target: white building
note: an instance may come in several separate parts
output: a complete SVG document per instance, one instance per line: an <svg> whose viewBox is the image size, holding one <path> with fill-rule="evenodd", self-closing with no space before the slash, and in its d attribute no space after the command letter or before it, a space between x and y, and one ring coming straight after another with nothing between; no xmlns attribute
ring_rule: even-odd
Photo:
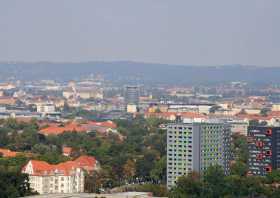
<svg viewBox="0 0 280 198"><path fill-rule="evenodd" d="M36 191L40 194L59 193L75 193L84 192L84 170L69 163L67 163L56 165L51 165L47 163L42 161L30 160L24 168L22 172L28 174L29 176L30 187Z"/></svg>
<svg viewBox="0 0 280 198"><path fill-rule="evenodd" d="M22 173L29 174L29 182L32 189L40 194L63 193L80 193L84 192L85 173L93 171L99 168L98 167L97 162L94 157L83 156L73 161L69 161L55 165L49 164L47 162L35 160L30 160L22 169Z"/></svg>
<svg viewBox="0 0 280 198"><path fill-rule="evenodd" d="M37 109L37 112L44 113L54 113L55 111L55 106L52 104L38 104L36 105Z"/></svg>
<svg viewBox="0 0 280 198"><path fill-rule="evenodd" d="M137 105L133 104L127 104L127 112L130 113L136 113L137 111Z"/></svg>

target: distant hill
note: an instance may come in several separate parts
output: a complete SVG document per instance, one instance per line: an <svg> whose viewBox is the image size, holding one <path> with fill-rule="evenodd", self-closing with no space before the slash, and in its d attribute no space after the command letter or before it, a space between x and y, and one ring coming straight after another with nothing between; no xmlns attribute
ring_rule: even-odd
<svg viewBox="0 0 280 198"><path fill-rule="evenodd" d="M106 79L109 79L115 82L126 83L130 82L147 83L158 83L181 84L194 84L217 83L235 81L245 81L251 83L259 83L263 84L274 83L280 84L280 67L267 67L247 66L237 65L215 66L182 66L176 65L156 64L124 61L122 62L93 62L71 63L63 63L41 62L36 63L16 62L10 63L4 62L0 63L0 80L2 81L12 77L22 80L54 79L60 81L65 81L87 76L90 74L100 74L104 75Z"/></svg>

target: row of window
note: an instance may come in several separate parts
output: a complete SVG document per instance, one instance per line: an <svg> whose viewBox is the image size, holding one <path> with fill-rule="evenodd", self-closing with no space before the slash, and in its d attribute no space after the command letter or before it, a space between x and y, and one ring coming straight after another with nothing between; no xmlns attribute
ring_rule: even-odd
<svg viewBox="0 0 280 198"><path fill-rule="evenodd" d="M192 152L192 150L187 150L189 151L185 150L177 149L179 150L175 149L177 148L171 149L171 148L167 150L170 152L184 152L184 153L188 152Z"/></svg>
<svg viewBox="0 0 280 198"><path fill-rule="evenodd" d="M183 159L181 158L168 158L169 161L183 161ZM187 161L192 162L192 159L188 159Z"/></svg>
<svg viewBox="0 0 280 198"><path fill-rule="evenodd" d="M187 127L189 128L185 127L179 127L175 126L173 127L169 126L168 128L170 129L174 128L172 129L178 129L182 130L185 129L183 130L189 129L187 130L192 130L192 127Z"/></svg>

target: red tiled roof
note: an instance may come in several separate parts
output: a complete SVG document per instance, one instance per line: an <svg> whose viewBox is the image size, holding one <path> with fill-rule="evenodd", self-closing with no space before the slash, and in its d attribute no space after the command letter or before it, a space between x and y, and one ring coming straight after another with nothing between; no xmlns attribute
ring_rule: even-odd
<svg viewBox="0 0 280 198"><path fill-rule="evenodd" d="M52 169L51 165L46 162L42 161L35 160L31 160L32 165L34 173L35 174L39 174L43 172L44 171L48 171Z"/></svg>
<svg viewBox="0 0 280 198"><path fill-rule="evenodd" d="M86 156L82 156L77 159L73 161L69 161L61 163L55 165L47 163L47 162L35 160L31 160L22 168L22 172L26 172L27 165L30 163L32 164L33 172L32 176L33 175L51 175L55 173L59 173L63 175L68 175L72 172L71 171L77 168L81 168L87 171L91 171L95 170L96 166L96 161L94 157Z"/></svg>
<svg viewBox="0 0 280 198"><path fill-rule="evenodd" d="M118 127L117 126L114 122L110 121L98 122L94 121L90 121L86 124L90 125L103 127L110 128L114 129Z"/></svg>
<svg viewBox="0 0 280 198"><path fill-rule="evenodd" d="M235 116L242 119L255 120L269 120L273 117L269 116L262 116L258 114L239 114Z"/></svg>
<svg viewBox="0 0 280 198"><path fill-rule="evenodd" d="M53 125L46 128L41 129L39 132L45 135L52 135L50 134L57 135L68 131L72 132L74 131L77 132L85 132L86 130L86 128L81 125L76 124L72 123L68 124L64 125L66 126Z"/></svg>
<svg viewBox="0 0 280 198"><path fill-rule="evenodd" d="M65 154L70 155L72 151L72 148L71 147L67 147L65 145L62 149L63 154Z"/></svg>
<svg viewBox="0 0 280 198"><path fill-rule="evenodd" d="M272 111L268 113L268 116L276 117L280 117L280 111Z"/></svg>
<svg viewBox="0 0 280 198"><path fill-rule="evenodd" d="M80 166L84 168L85 170L89 171L93 171L95 168L96 163L96 159L94 157L86 156L81 156L74 161L75 162Z"/></svg>
<svg viewBox="0 0 280 198"><path fill-rule="evenodd" d="M32 121L33 117L17 117L15 118L17 122L21 122L28 123Z"/></svg>
<svg viewBox="0 0 280 198"><path fill-rule="evenodd" d="M17 157L15 156L20 153L12 151L10 151L12 150L0 148L0 152L3 156L4 157Z"/></svg>
<svg viewBox="0 0 280 198"><path fill-rule="evenodd" d="M52 135L50 134L56 135L69 131L81 132L85 132L90 130L94 127L112 128L113 129L117 128L117 126L114 122L110 121L98 122L93 121L89 121L84 124L81 124L74 122L69 123L64 126L59 126L59 124L55 123L44 123L49 125L47 126L49 127L41 129L39 132L45 135Z"/></svg>
<svg viewBox="0 0 280 198"><path fill-rule="evenodd" d="M8 105L15 104L16 103L16 99L12 97L9 97L4 96L0 97L0 104L10 104Z"/></svg>

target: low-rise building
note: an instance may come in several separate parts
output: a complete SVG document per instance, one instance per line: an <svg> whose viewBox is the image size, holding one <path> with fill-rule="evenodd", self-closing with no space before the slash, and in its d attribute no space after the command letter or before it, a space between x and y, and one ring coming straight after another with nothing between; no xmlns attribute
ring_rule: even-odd
<svg viewBox="0 0 280 198"><path fill-rule="evenodd" d="M280 104L273 104L271 110L274 111L280 111Z"/></svg>
<svg viewBox="0 0 280 198"><path fill-rule="evenodd" d="M16 86L14 84L10 83L0 83L0 90L8 90L16 88Z"/></svg>
<svg viewBox="0 0 280 198"><path fill-rule="evenodd" d="M227 122L230 124L231 132L233 134L238 134L242 135L247 136L247 134L249 123L245 121L239 120L232 120Z"/></svg>
<svg viewBox="0 0 280 198"><path fill-rule="evenodd" d="M39 133L40 133L46 136L51 135L57 135L61 134L65 132L72 132L85 133L93 131L95 131L99 134L106 135L110 132L117 134L118 134L117 129L117 125L113 122L109 120L107 121L100 122L90 121L86 121L82 123L75 122L65 123L50 123L46 124L49 126L40 129Z"/></svg>
<svg viewBox="0 0 280 198"><path fill-rule="evenodd" d="M63 146L62 149L62 153L63 155L68 157L69 156L71 155L73 150L72 147Z"/></svg>
<svg viewBox="0 0 280 198"><path fill-rule="evenodd" d="M62 163L54 165L43 161L34 160L30 160L22 169L22 173L28 174L29 176L30 187L35 191L40 194L61 193L80 193L84 192L85 173L93 171L98 169L98 164L94 157L82 156L77 159L73 161L69 161Z"/></svg>
<svg viewBox="0 0 280 198"><path fill-rule="evenodd" d="M12 151L8 149L0 148L0 155L3 157L15 157L20 153L18 152Z"/></svg>
<svg viewBox="0 0 280 198"><path fill-rule="evenodd" d="M52 104L37 104L37 112L44 113L54 113L55 111L55 106Z"/></svg>
<svg viewBox="0 0 280 198"><path fill-rule="evenodd" d="M127 112L130 113L136 113L137 111L137 105L133 104L127 104Z"/></svg>
<svg viewBox="0 0 280 198"><path fill-rule="evenodd" d="M0 104L3 105L15 105L17 100L16 98L6 96L2 96L1 98L0 96Z"/></svg>

